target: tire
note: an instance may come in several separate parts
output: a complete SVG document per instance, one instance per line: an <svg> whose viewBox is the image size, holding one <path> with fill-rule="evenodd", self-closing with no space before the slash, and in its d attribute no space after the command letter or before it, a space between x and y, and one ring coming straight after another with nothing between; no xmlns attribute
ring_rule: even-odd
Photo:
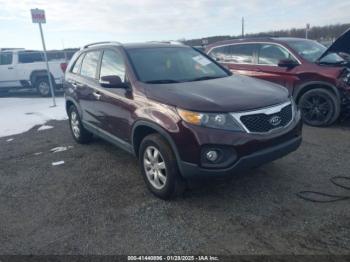
<svg viewBox="0 0 350 262"><path fill-rule="evenodd" d="M301 111L302 119L307 125L319 127L332 125L338 118L340 114L340 103L335 95L331 91L321 88L316 88L308 91L301 96L298 102L298 105Z"/></svg>
<svg viewBox="0 0 350 262"><path fill-rule="evenodd" d="M41 77L43 78L38 78L35 83L35 87L38 93L43 97L49 97L51 94L50 86L49 81L47 78Z"/></svg>
<svg viewBox="0 0 350 262"><path fill-rule="evenodd" d="M77 108L75 106L71 106L69 109L69 122L70 128L72 135L76 142L80 143L81 144L85 144L89 143L92 139L93 135L83 127Z"/></svg>
<svg viewBox="0 0 350 262"><path fill-rule="evenodd" d="M186 188L186 184L178 170L176 158L170 146L162 136L158 134L152 134L145 137L141 143L139 153L139 161L142 175L149 190L156 196L165 200L175 198L182 195ZM156 152L158 152L157 157L154 157Z"/></svg>

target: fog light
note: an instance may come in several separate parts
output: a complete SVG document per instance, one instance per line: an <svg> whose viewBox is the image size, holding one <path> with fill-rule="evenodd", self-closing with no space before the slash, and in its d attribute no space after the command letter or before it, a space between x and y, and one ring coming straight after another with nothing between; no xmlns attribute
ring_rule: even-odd
<svg viewBox="0 0 350 262"><path fill-rule="evenodd" d="M216 151L212 150L211 150L206 153L206 157L209 161L213 162L217 160L218 158L218 153Z"/></svg>

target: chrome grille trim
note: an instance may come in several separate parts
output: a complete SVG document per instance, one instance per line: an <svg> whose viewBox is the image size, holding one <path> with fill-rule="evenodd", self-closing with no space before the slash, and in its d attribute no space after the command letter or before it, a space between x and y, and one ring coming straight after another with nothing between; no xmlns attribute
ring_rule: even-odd
<svg viewBox="0 0 350 262"><path fill-rule="evenodd" d="M229 114L239 123L239 124L247 133L254 134L269 134L278 130L282 128L288 127L291 124L295 117L296 112L295 111L295 107L291 101L290 101L277 105L268 107L255 110L238 112L233 112ZM275 128L270 130L266 132L251 132L243 123L240 119L243 116L259 114L263 114L270 115L281 112L282 109L290 105L291 105L292 109L292 116L290 122L289 122L284 126Z"/></svg>

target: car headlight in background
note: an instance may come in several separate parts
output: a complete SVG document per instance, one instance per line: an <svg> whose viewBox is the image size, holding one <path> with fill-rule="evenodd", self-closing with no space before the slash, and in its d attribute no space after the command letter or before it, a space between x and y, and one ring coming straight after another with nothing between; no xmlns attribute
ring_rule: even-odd
<svg viewBox="0 0 350 262"><path fill-rule="evenodd" d="M182 120L188 123L195 125L206 127L226 130L237 131L244 131L243 129L230 114L222 113L204 113L196 112L180 109L178 108L177 110Z"/></svg>

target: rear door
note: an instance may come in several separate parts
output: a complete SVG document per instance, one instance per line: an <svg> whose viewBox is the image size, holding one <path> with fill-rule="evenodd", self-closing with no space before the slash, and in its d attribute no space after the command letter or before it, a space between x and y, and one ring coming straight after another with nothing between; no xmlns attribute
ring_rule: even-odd
<svg viewBox="0 0 350 262"><path fill-rule="evenodd" d="M15 87L20 86L20 83L17 77L16 71L14 63L14 57L12 52L1 52L0 55L0 88Z"/></svg>
<svg viewBox="0 0 350 262"><path fill-rule="evenodd" d="M98 70L100 58L102 52L99 50L93 50L85 53L80 68L80 73L72 80L71 84L74 87L76 95L81 107L82 113L82 120L86 123L95 127L101 128L103 127L100 116L101 114L97 107L97 103L99 99L99 95L97 90L95 89L99 87L98 74Z"/></svg>
<svg viewBox="0 0 350 262"><path fill-rule="evenodd" d="M298 80L297 74L298 66L292 67L293 68L279 67L278 65L279 61L287 59L294 60L297 64L301 64L286 48L280 45L272 43L260 43L258 48L257 57L257 70L253 76L259 78L279 84L284 86L291 90L294 84L294 82Z"/></svg>

